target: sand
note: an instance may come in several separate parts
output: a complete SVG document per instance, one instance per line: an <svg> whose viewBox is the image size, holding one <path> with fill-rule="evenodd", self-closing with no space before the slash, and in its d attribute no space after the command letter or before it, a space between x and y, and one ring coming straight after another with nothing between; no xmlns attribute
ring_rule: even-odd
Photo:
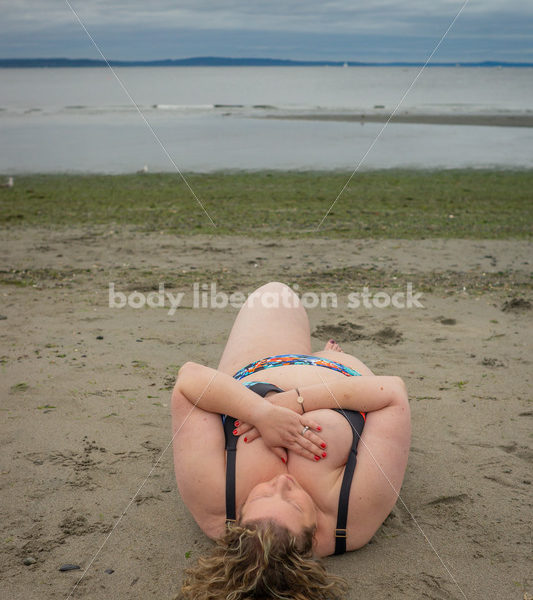
<svg viewBox="0 0 533 600"><path fill-rule="evenodd" d="M371 542L359 551L325 561L332 572L346 576L352 589L349 598L446 599L530 598L533 594L531 559L532 442L531 365L531 244L526 241L454 240L256 240L249 238L196 236L192 238L96 227L55 231L36 228L5 230L0 247L2 262L1 349L1 517L0 598L38 600L67 598L87 568L70 598L171 598L178 588L183 568L212 545L197 527L177 494L172 467L169 408L170 391L179 366L188 359L216 367L237 308L194 308L194 283L210 284L209 272L218 273L218 292L250 292L257 283L276 279L291 284L304 272L309 289L337 293L338 308L309 308L313 348L318 351L330 335L380 374L398 374L406 380L410 396L413 425L412 449L399 503ZM109 283L128 295L137 290L146 294L175 277L171 293L184 292L182 304L171 316L169 304L159 308L109 308ZM420 308L349 308L348 293L362 292L366 272L370 291L405 291L408 281L423 291ZM332 277L327 287L312 277L318 265L323 269L347 267L344 278ZM78 564L82 570L59 572L63 564Z"/></svg>
<svg viewBox="0 0 533 600"><path fill-rule="evenodd" d="M519 127L528 128L533 127L533 115L525 113L493 114L452 113L448 114L411 112L403 110L396 113L391 117L391 109L386 110L383 106L382 110L369 113L354 113L350 112L325 114L317 113L309 113L285 115L270 114L263 118L290 120L307 120L326 121L359 122L363 124L367 122L385 123L389 121L399 123L410 123L440 125L494 126L499 127Z"/></svg>

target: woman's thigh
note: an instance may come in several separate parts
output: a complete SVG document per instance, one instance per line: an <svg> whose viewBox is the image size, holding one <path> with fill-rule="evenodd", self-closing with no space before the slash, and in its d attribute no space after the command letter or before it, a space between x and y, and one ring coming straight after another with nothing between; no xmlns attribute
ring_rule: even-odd
<svg viewBox="0 0 533 600"><path fill-rule="evenodd" d="M309 322L307 314L295 293L287 285L277 282L271 282L259 288L250 295L238 314L231 331L224 351L218 366L219 370L232 375L240 368L254 361L268 356L293 353L310 354L311 348Z"/></svg>

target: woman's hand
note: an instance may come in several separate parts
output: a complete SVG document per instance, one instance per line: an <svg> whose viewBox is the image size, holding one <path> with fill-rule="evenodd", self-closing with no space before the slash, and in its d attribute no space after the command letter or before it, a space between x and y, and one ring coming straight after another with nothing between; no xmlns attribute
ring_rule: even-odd
<svg viewBox="0 0 533 600"><path fill-rule="evenodd" d="M315 462L325 457L326 443L314 431L321 431L320 425L305 414L301 415L287 408L270 404L259 414L255 426L245 423L236 423L235 435L246 434L244 438L245 443L249 443L261 436L266 445L286 463L287 457L286 450L290 450Z"/></svg>
<svg viewBox="0 0 533 600"><path fill-rule="evenodd" d="M300 404L297 401L295 395L294 390L287 390L289 391L267 394L266 399L272 404L279 407L283 407L289 409L298 414L301 414L302 409Z"/></svg>

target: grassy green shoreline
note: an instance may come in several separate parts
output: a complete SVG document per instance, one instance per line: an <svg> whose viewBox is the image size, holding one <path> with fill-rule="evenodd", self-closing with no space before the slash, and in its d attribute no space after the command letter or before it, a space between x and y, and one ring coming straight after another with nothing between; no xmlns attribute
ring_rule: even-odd
<svg viewBox="0 0 533 600"><path fill-rule="evenodd" d="M464 238L477 239L530 238L533 219L533 170L508 171L474 170L435 171L401 170L365 171L356 174L321 224L322 220L352 173L336 172L248 172L201 174L186 174L187 180L214 223L215 227L178 174L84 175L29 175L16 177L14 188L0 188L0 224L1 228L92 226L96 225L131 226L143 231L162 231L183 234L241 235L289 237L321 236L345 238Z"/></svg>

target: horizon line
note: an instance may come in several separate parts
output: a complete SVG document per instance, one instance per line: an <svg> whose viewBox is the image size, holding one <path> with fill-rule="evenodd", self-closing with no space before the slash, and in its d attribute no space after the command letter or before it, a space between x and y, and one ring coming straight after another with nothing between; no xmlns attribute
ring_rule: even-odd
<svg viewBox="0 0 533 600"><path fill-rule="evenodd" d="M260 66L264 64L270 64L304 66L389 66L420 66L424 61L419 62L410 60L394 61L382 61L311 59L297 59L275 58L214 56L205 55L182 58L142 59L109 59L108 63L122 66L135 65L158 66L188 64L194 63L198 65L216 66L217 62L222 66L229 66L236 63L256 63L252 66ZM38 63L82 63L88 66L106 66L105 60L93 58L49 57L20 57L0 58L0 66L9 66L9 64L29 62ZM428 66L515 66L532 67L533 63L527 62L496 60L485 59L477 61L461 60L452 60L429 63Z"/></svg>

